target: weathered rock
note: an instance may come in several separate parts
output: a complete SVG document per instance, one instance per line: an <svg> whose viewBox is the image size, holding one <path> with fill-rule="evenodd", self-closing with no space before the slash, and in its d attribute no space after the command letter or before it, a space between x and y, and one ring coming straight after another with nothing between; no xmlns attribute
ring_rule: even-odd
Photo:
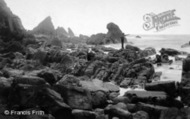
<svg viewBox="0 0 190 119"><path fill-rule="evenodd" d="M130 45L126 45L125 48L126 49L132 50L133 51L137 51L137 52L141 50L138 48L138 47Z"/></svg>
<svg viewBox="0 0 190 119"><path fill-rule="evenodd" d="M91 109L92 107L92 101L90 91L82 87L78 78L74 76L70 75L65 75L61 80L57 82L55 86L57 91L60 92L60 93L65 100L66 103L70 106L75 109Z"/></svg>
<svg viewBox="0 0 190 119"><path fill-rule="evenodd" d="M103 91L98 91L94 92L91 92L92 98L92 102L93 108L100 107L105 107L107 103L107 94Z"/></svg>
<svg viewBox="0 0 190 119"><path fill-rule="evenodd" d="M121 118L132 119L132 114L126 110L121 108L117 105L108 105L105 109L105 114L108 114L109 115L109 119L113 119L111 118L116 117L123 119Z"/></svg>
<svg viewBox="0 0 190 119"><path fill-rule="evenodd" d="M177 88L175 84L175 81L157 81L159 82L147 83L146 82L145 89L145 90L152 91L162 91L166 92L169 96L176 97L177 93Z"/></svg>
<svg viewBox="0 0 190 119"><path fill-rule="evenodd" d="M57 82L57 81L61 79L62 75L61 72L60 72L56 70L46 69L41 71L36 75L46 80L46 82L47 82L52 85Z"/></svg>
<svg viewBox="0 0 190 119"><path fill-rule="evenodd" d="M136 104L129 103L125 105L127 105L127 110L132 113L134 113L138 111L138 108Z"/></svg>
<svg viewBox="0 0 190 119"><path fill-rule="evenodd" d="M127 104L131 101L126 97L122 96L119 96L115 98L114 97L113 102L116 104L120 102Z"/></svg>
<svg viewBox="0 0 190 119"><path fill-rule="evenodd" d="M13 83L18 84L22 84L37 85L42 85L46 84L46 81L42 78L34 76L24 75L23 76L19 76L15 77L15 78Z"/></svg>
<svg viewBox="0 0 190 119"><path fill-rule="evenodd" d="M162 112L163 111L169 109L166 107L159 106L155 105L152 105L143 103L139 103L137 104L138 110L141 110L147 112L149 115L150 119L159 119Z"/></svg>
<svg viewBox="0 0 190 119"><path fill-rule="evenodd" d="M147 48L146 48L140 52L141 57L145 57L156 54L156 52L155 48L149 47Z"/></svg>
<svg viewBox="0 0 190 119"><path fill-rule="evenodd" d="M72 112L72 113L74 117L74 119L96 119L96 115L95 112L82 110L74 109Z"/></svg>
<svg viewBox="0 0 190 119"><path fill-rule="evenodd" d="M166 54L170 56L172 56L180 54L180 52L174 49L168 48L162 48L160 51L161 54Z"/></svg>
<svg viewBox="0 0 190 119"><path fill-rule="evenodd" d="M139 111L133 114L133 119L149 119L149 114L147 112L143 111Z"/></svg>
<svg viewBox="0 0 190 119"><path fill-rule="evenodd" d="M189 105L190 105L190 87L182 87L179 92L179 94L181 98L181 100L184 104Z"/></svg>
<svg viewBox="0 0 190 119"><path fill-rule="evenodd" d="M178 119L180 116L180 111L176 108L170 108L166 110L163 110L161 113L160 119Z"/></svg>
<svg viewBox="0 0 190 119"><path fill-rule="evenodd" d="M175 99L170 97L164 92L148 91L127 91L125 94L125 96L129 98L130 102L133 103L141 102L151 104L163 106L170 107L174 107L181 108L185 105L181 104L183 103Z"/></svg>

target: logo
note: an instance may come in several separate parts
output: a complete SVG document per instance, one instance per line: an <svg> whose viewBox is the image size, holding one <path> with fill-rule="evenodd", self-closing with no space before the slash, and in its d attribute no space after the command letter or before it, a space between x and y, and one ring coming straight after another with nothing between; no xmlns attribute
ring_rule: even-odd
<svg viewBox="0 0 190 119"><path fill-rule="evenodd" d="M143 29L147 31L155 28L157 30L155 31L160 31L165 29L166 28L173 26L178 25L178 20L180 20L180 18L174 15L176 14L174 12L177 10L173 9L175 10L170 10L159 14L157 15L153 13L150 13L143 16L143 18L145 22L143 25Z"/></svg>

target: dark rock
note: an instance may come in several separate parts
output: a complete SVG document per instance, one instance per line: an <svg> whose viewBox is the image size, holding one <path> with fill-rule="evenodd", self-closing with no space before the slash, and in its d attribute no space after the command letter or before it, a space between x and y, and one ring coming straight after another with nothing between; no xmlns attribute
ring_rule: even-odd
<svg viewBox="0 0 190 119"><path fill-rule="evenodd" d="M182 119L188 119L190 116L190 108L188 107L184 108L183 108L180 110L182 114L180 115L184 118Z"/></svg>
<svg viewBox="0 0 190 119"><path fill-rule="evenodd" d="M65 75L60 81L59 80L55 86L56 90L60 93L65 100L65 101L71 108L78 109L92 109L92 101L91 97L92 98L89 90L84 89L80 84L79 79L71 75Z"/></svg>
<svg viewBox="0 0 190 119"><path fill-rule="evenodd" d="M161 54L166 54L170 56L173 56L181 54L180 53L180 52L174 49L168 48L162 48L160 51Z"/></svg>
<svg viewBox="0 0 190 119"><path fill-rule="evenodd" d="M177 119L181 116L178 115L180 115L180 111L176 108L170 108L166 110L163 110L161 113L160 119Z"/></svg>
<svg viewBox="0 0 190 119"><path fill-rule="evenodd" d="M133 114L133 119L149 119L149 114L147 112L143 111L139 111Z"/></svg>
<svg viewBox="0 0 190 119"><path fill-rule="evenodd" d="M127 106L127 110L132 113L134 113L138 111L137 105L135 104L130 103L126 104Z"/></svg>
<svg viewBox="0 0 190 119"><path fill-rule="evenodd" d="M163 111L169 109L167 107L157 106L158 105L153 105L142 103L138 103L137 105L138 109L146 112L149 114L150 119L159 119L162 112Z"/></svg>
<svg viewBox="0 0 190 119"><path fill-rule="evenodd" d="M121 30L118 25L115 25L117 24L110 22L112 23L108 23L107 25L108 33L106 35L105 42L108 43L116 43L121 42L121 39L120 39L122 35L123 35Z"/></svg>
<svg viewBox="0 0 190 119"><path fill-rule="evenodd" d="M182 87L179 92L179 94L181 98L181 100L184 104L189 105L190 105L190 87Z"/></svg>
<svg viewBox="0 0 190 119"><path fill-rule="evenodd" d="M72 113L74 117L74 119L96 119L96 115L95 112L83 110L74 109L72 112Z"/></svg>
<svg viewBox="0 0 190 119"><path fill-rule="evenodd" d="M108 95L109 97L108 98L109 100L113 100L117 97L119 96L119 92L112 92Z"/></svg>
<svg viewBox="0 0 190 119"><path fill-rule="evenodd" d="M34 76L24 75L23 76L19 76L15 77L15 78L13 83L16 84L22 84L37 85L41 85L46 84L46 81L42 78Z"/></svg>
<svg viewBox="0 0 190 119"><path fill-rule="evenodd" d="M105 114L108 114L109 115L109 119L113 119L111 118L116 117L123 119L121 118L132 119L132 114L126 110L121 108L117 105L108 105L105 109Z"/></svg>
<svg viewBox="0 0 190 119"><path fill-rule="evenodd" d="M140 50L138 47L130 45L126 45L125 48L126 49L131 50L137 52L141 51Z"/></svg>
<svg viewBox="0 0 190 119"><path fill-rule="evenodd" d="M126 97L122 96L119 96L113 99L113 103L117 104L117 103L121 102L127 104L131 101Z"/></svg>
<svg viewBox="0 0 190 119"><path fill-rule="evenodd" d="M98 108L102 107L105 107L107 104L107 94L105 92L101 91L97 91L95 92L91 92L92 98L92 102L93 108L100 107Z"/></svg>
<svg viewBox="0 0 190 119"><path fill-rule="evenodd" d="M41 71L36 75L46 80L46 82L47 82L52 85L56 82L61 79L62 75L61 72L60 72L57 70L46 69Z"/></svg>
<svg viewBox="0 0 190 119"><path fill-rule="evenodd" d="M145 90L152 91L163 91L167 93L169 95L173 97L176 97L177 93L177 88L175 82L176 81L157 81L159 82L146 83L145 88Z"/></svg>

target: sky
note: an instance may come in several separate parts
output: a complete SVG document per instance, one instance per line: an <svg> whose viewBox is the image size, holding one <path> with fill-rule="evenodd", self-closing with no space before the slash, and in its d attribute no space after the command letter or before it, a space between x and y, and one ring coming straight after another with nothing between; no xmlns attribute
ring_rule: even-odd
<svg viewBox="0 0 190 119"><path fill-rule="evenodd" d="M107 33L106 25L111 22L117 24L124 33L129 34L190 34L190 0L5 0L8 6L13 12L14 14L18 15L21 19L23 25L27 30L31 30L36 26L44 19L48 16L51 16L53 24L54 24L55 28L59 26L66 28L70 27L76 35L82 34L86 35L90 35L98 33ZM169 10L173 10L173 9L177 10L174 12L176 16L182 18L178 22L179 25L168 28L162 31L156 32L155 28L146 32L143 28L143 24L146 22L142 19L144 15L150 13L158 14Z"/></svg>

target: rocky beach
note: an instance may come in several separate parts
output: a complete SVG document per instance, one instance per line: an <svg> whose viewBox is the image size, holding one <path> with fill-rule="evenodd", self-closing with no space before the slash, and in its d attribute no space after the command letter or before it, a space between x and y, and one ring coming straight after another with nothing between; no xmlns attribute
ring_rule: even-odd
<svg viewBox="0 0 190 119"><path fill-rule="evenodd" d="M3 0L0 0L0 119L190 119L190 56L188 52L164 46L159 49L152 46L141 47L143 36L136 36L139 44L125 36L125 48L121 48L120 38L123 34L118 25L111 22L107 24L108 33L100 33L89 36L83 35L76 36L70 27L67 31L62 27L54 28L51 17L47 17L32 30L26 30L23 26L20 18L13 13Z"/></svg>

